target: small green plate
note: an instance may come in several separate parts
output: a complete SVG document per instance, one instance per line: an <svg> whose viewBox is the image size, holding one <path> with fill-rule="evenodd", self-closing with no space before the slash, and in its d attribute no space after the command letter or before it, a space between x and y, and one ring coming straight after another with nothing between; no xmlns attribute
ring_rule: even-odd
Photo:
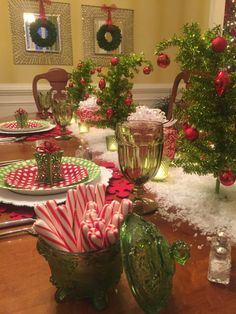
<svg viewBox="0 0 236 314"><path fill-rule="evenodd" d="M27 160L9 165L5 167L0 168L0 188L9 190L20 194L33 195L46 195L62 193L66 192L69 189L78 184L78 183L62 187L57 187L55 186L50 189L45 190L41 189L36 190L22 189L8 186L5 182L5 178L9 173L22 167L32 165L36 165L36 161L33 159L31 160ZM69 163L81 166L87 168L88 172L88 177L80 183L86 184L93 181L98 178L101 172L100 167L94 163L92 161L75 157L62 157L62 163Z"/></svg>

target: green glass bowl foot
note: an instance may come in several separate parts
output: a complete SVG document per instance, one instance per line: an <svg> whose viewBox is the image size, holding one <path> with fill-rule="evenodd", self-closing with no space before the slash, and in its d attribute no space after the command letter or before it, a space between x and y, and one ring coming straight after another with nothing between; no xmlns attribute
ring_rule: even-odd
<svg viewBox="0 0 236 314"><path fill-rule="evenodd" d="M61 303L65 301L67 297L68 299L69 295L70 297L72 293L71 289L58 288L55 294L55 299L57 303Z"/></svg>
<svg viewBox="0 0 236 314"><path fill-rule="evenodd" d="M103 291L99 291L101 292L95 294L92 300L93 305L95 309L99 311L103 310L107 307L108 303L108 298L107 294Z"/></svg>

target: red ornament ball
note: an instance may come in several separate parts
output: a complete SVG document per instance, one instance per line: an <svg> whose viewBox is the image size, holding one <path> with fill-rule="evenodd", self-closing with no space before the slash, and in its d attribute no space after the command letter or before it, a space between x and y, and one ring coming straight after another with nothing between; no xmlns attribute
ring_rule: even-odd
<svg viewBox="0 0 236 314"><path fill-rule="evenodd" d="M214 83L216 91L218 95L218 96L222 96L224 94L230 83L230 77L227 71L228 70L222 70L218 72L218 73L214 79Z"/></svg>
<svg viewBox="0 0 236 314"><path fill-rule="evenodd" d="M114 67L115 66L119 63L119 58L117 57L112 57L111 59L111 63Z"/></svg>
<svg viewBox="0 0 236 314"><path fill-rule="evenodd" d="M88 99L90 97L89 93L86 92L84 96L84 100Z"/></svg>
<svg viewBox="0 0 236 314"><path fill-rule="evenodd" d="M100 78L99 85L98 83L100 90L103 90L106 86L106 82L104 78L102 78L101 80Z"/></svg>
<svg viewBox="0 0 236 314"><path fill-rule="evenodd" d="M222 184L226 186L229 186L234 184L236 180L236 175L233 171L229 170L226 170L222 172L221 173L219 177L219 179L221 183Z"/></svg>
<svg viewBox="0 0 236 314"><path fill-rule="evenodd" d="M168 55L163 53L162 53L158 56L157 61L157 65L162 68L166 68L170 63L170 59Z"/></svg>
<svg viewBox="0 0 236 314"><path fill-rule="evenodd" d="M197 129L192 127L188 127L184 129L184 134L186 139L192 141L196 140L199 136L199 133Z"/></svg>
<svg viewBox="0 0 236 314"><path fill-rule="evenodd" d="M102 102L101 98L97 98L96 103L98 104L96 105L100 105L99 106L103 104L103 100Z"/></svg>
<svg viewBox="0 0 236 314"><path fill-rule="evenodd" d="M150 74L151 72L152 71L150 66L145 66L143 69L143 73L146 75Z"/></svg>
<svg viewBox="0 0 236 314"><path fill-rule="evenodd" d="M131 105L133 101L132 98L128 97L124 99L124 103L129 106Z"/></svg>
<svg viewBox="0 0 236 314"><path fill-rule="evenodd" d="M96 70L95 69L91 69L90 72L91 75L95 74Z"/></svg>
<svg viewBox="0 0 236 314"><path fill-rule="evenodd" d="M102 70L102 68L101 67L97 67L96 69L99 74Z"/></svg>
<svg viewBox="0 0 236 314"><path fill-rule="evenodd" d="M113 109L111 107L107 109L106 113L106 117L109 121L112 117L113 113Z"/></svg>
<svg viewBox="0 0 236 314"><path fill-rule="evenodd" d="M227 42L225 38L221 36L218 36L212 40L211 43L212 50L216 52L222 52L226 49L227 45Z"/></svg>
<svg viewBox="0 0 236 314"><path fill-rule="evenodd" d="M85 79L82 77L80 80L80 84L83 85L87 84L86 83Z"/></svg>

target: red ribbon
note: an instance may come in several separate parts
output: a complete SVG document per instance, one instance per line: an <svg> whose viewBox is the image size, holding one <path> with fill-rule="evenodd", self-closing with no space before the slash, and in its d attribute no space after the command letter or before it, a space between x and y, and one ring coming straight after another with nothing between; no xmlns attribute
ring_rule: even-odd
<svg viewBox="0 0 236 314"><path fill-rule="evenodd" d="M101 9L103 11L106 13L107 13L107 19L106 24L109 26L113 25L112 24L112 11L116 10L117 9L116 5L112 4L111 6L108 6L104 4Z"/></svg>
<svg viewBox="0 0 236 314"><path fill-rule="evenodd" d="M41 153L47 154L46 153L50 154L61 150L61 148L57 145L54 143L50 141L45 141L42 143L37 147L36 148L36 152Z"/></svg>
<svg viewBox="0 0 236 314"><path fill-rule="evenodd" d="M20 108L14 112L16 113L14 114L27 114L27 111L21 108Z"/></svg>
<svg viewBox="0 0 236 314"><path fill-rule="evenodd" d="M51 4L51 0L38 0L39 2L39 19L43 22L41 23L45 23L46 19L45 9L44 7L44 3L49 5Z"/></svg>

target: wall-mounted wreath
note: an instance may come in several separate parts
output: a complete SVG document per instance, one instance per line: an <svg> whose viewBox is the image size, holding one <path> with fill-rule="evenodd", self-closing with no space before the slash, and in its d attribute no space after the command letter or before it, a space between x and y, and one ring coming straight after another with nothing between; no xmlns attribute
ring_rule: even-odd
<svg viewBox="0 0 236 314"><path fill-rule="evenodd" d="M115 25L111 25L103 24L100 28L97 33L97 42L100 48L101 48L107 51L112 51L118 48L121 42L122 38L121 31L119 27ZM107 40L106 35L108 33L110 33L112 39L109 41Z"/></svg>
<svg viewBox="0 0 236 314"><path fill-rule="evenodd" d="M50 47L56 42L57 36L57 30L55 26L52 22L47 19L43 20L43 23L41 19L37 19L36 21L31 23L30 26L30 35L32 39L33 42L40 47ZM44 38L40 35L39 30L42 27L46 28L47 34L46 38Z"/></svg>

